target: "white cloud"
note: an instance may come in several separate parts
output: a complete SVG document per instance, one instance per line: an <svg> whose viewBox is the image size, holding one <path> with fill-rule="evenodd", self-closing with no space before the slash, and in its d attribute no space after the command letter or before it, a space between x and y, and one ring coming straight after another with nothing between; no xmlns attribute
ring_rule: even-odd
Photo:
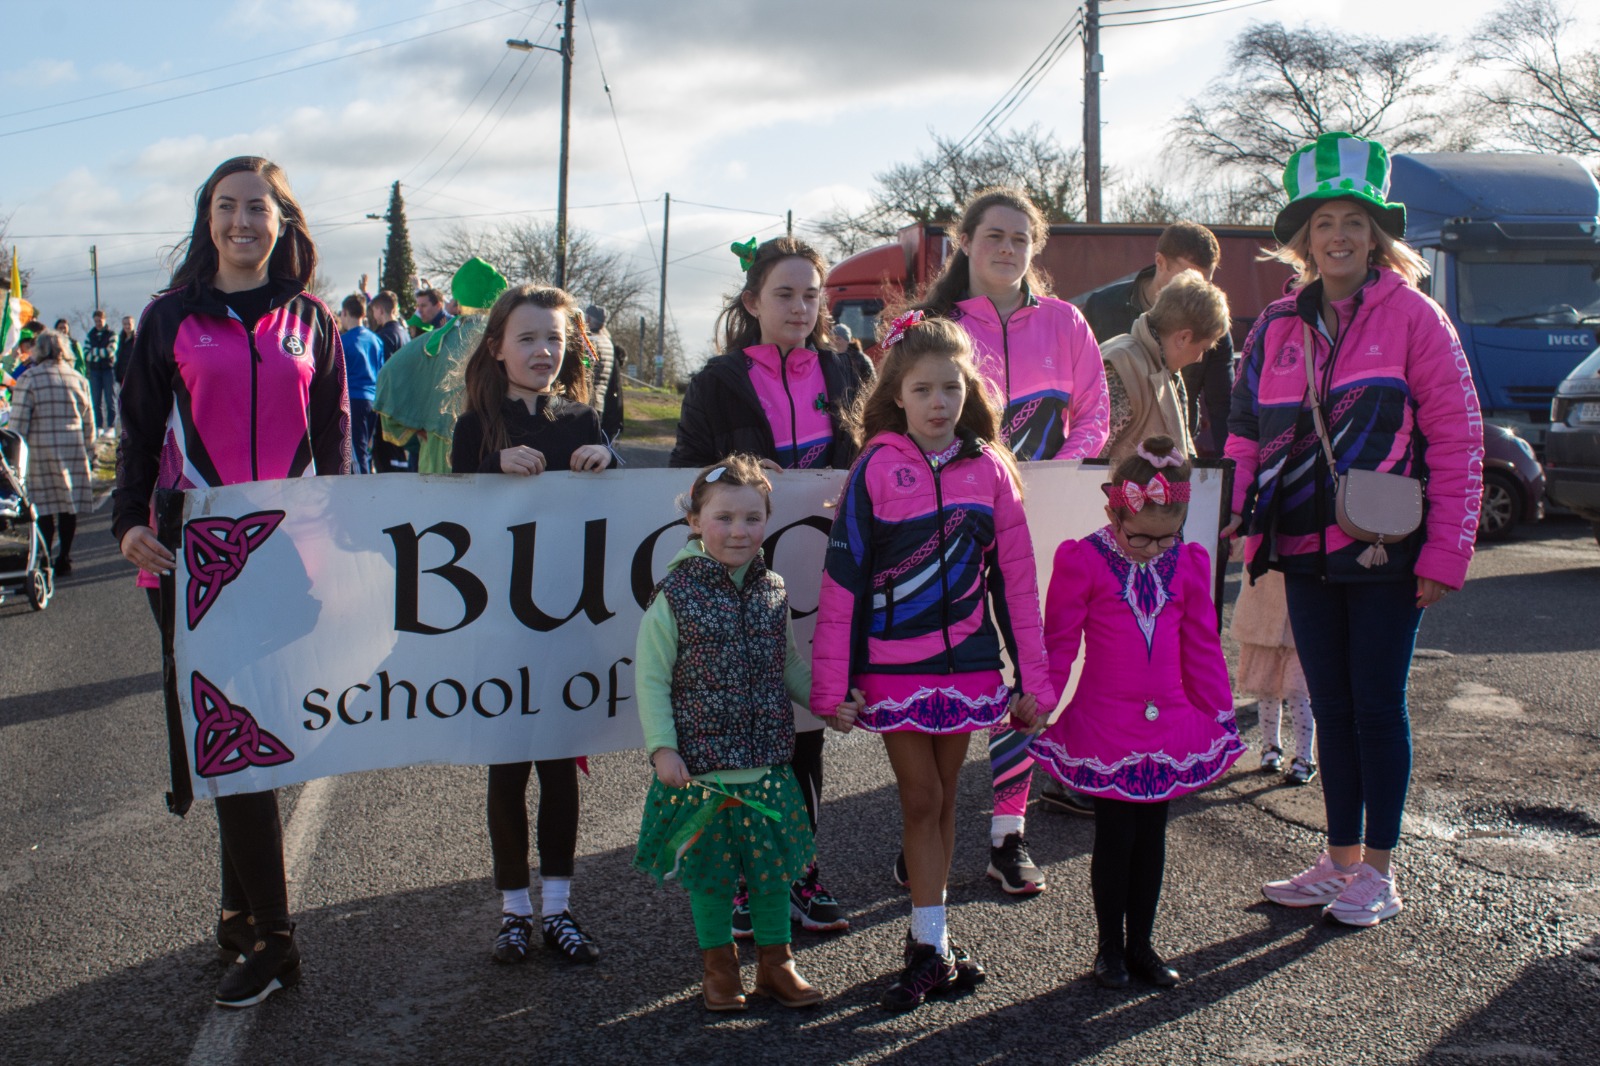
<svg viewBox="0 0 1600 1066"><path fill-rule="evenodd" d="M6 84L26 88L36 89L76 82L79 78L75 62L69 59L40 57L8 70L2 77Z"/></svg>

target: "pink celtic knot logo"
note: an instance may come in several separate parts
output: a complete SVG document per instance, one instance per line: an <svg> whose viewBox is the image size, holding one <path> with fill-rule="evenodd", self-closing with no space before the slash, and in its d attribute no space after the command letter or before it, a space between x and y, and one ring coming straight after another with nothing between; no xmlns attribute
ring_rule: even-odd
<svg viewBox="0 0 1600 1066"><path fill-rule="evenodd" d="M233 705L221 691L199 673L192 674L192 705L198 724L195 734L195 760L197 773L203 777L215 777L237 772L251 766L267 767L293 761L294 755L280 739L261 728L246 708Z"/></svg>
<svg viewBox="0 0 1600 1066"><path fill-rule="evenodd" d="M284 511L256 512L235 520L227 517L196 519L185 526L185 560L189 575L186 599L187 626L192 632L219 596L222 588L239 576L252 550L261 546L286 516Z"/></svg>

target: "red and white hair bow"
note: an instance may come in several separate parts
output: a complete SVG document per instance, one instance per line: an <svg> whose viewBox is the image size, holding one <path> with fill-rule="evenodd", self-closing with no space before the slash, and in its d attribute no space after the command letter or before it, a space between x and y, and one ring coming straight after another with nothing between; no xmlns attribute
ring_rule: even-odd
<svg viewBox="0 0 1600 1066"><path fill-rule="evenodd" d="M926 316L922 310L912 310L901 315L894 320L888 332L880 343L880 349L888 350L901 340L909 329L923 321Z"/></svg>
<svg viewBox="0 0 1600 1066"><path fill-rule="evenodd" d="M1131 480L1104 487L1108 500L1113 507L1124 508L1136 514L1148 504L1162 505L1188 502L1190 498L1190 486L1188 482L1170 483L1163 474L1157 473L1153 478L1142 486Z"/></svg>

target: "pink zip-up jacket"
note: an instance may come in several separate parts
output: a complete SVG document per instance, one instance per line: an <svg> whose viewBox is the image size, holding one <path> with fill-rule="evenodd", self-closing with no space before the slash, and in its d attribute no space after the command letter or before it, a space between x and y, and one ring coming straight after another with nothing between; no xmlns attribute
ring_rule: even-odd
<svg viewBox="0 0 1600 1066"><path fill-rule="evenodd" d="M290 280L275 280L270 307L249 330L208 285L194 285L158 295L143 313L120 399L123 425L119 446L117 487L113 496L113 533L119 540L134 525L154 524L151 503L156 489L187 489L311 475L350 473L351 455L348 392L338 325L322 302ZM156 587L154 575L139 573L140 586Z"/></svg>
<svg viewBox="0 0 1600 1066"><path fill-rule="evenodd" d="M997 389L1004 404L1002 435L1018 461L1073 460L1097 457L1109 434L1109 407L1103 360L1092 332L1078 308L1062 300L1025 293L1023 304L1003 323L990 298L978 296L957 302L950 315L972 338L981 374Z"/></svg>
<svg viewBox="0 0 1600 1066"><path fill-rule="evenodd" d="M1476 540L1483 469L1482 419L1470 367L1451 324L1438 305L1391 270L1372 270L1368 282L1353 296L1334 305L1340 325L1332 344L1320 320L1321 282L1270 304L1250 330L1233 396L1225 455L1235 461L1233 511L1247 515L1253 568L1321 574L1333 580L1389 579L1415 574L1457 589L1464 582ZM1418 533L1389 549L1389 564L1366 571L1354 559L1367 545L1355 542L1338 527L1334 517L1334 490L1306 399L1304 325L1310 325L1318 385L1339 472L1355 467L1423 478L1425 485L1425 519Z"/></svg>
<svg viewBox="0 0 1600 1066"><path fill-rule="evenodd" d="M1021 665L1016 691L1035 695L1042 714L1055 704L1044 646L1034 557L1018 484L985 442L964 435L958 456L936 470L913 440L901 433L885 432L871 438L853 468L842 492L827 552L813 643L812 711L831 716L848 694L852 677L862 673L941 675L1001 669L1000 640L1003 635L1011 662Z"/></svg>

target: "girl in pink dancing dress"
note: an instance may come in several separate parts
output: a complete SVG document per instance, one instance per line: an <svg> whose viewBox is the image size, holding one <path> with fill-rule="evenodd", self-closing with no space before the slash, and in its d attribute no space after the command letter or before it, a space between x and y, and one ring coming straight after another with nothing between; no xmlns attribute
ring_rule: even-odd
<svg viewBox="0 0 1600 1066"><path fill-rule="evenodd" d="M1096 829L1090 883L1100 932L1094 975L1104 987L1126 987L1130 973L1161 988L1176 985L1179 975L1153 950L1152 931L1163 875L1168 801L1217 781L1245 749L1235 723L1228 674L1217 631L1208 553L1200 545L1179 542L1189 498L1191 468L1170 437L1150 437L1116 466L1106 491L1109 523L1087 538L1062 542L1055 555L1044 620L1052 684L1059 691L1065 686L1082 641L1085 661L1077 690L1057 720L1032 743L1035 760L1063 784L1095 796Z"/></svg>

